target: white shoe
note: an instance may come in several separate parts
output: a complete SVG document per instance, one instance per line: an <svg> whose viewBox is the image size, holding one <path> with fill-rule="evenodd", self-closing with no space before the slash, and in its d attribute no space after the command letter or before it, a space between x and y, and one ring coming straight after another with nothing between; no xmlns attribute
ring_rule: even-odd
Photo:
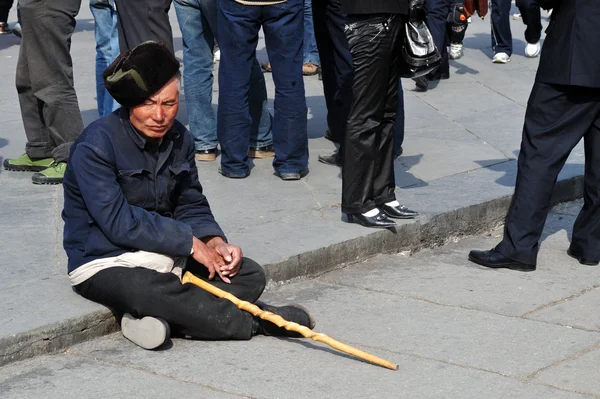
<svg viewBox="0 0 600 399"><path fill-rule="evenodd" d="M516 13L512 15L512 19L515 20L521 21L522 19L522 15L520 13Z"/></svg>
<svg viewBox="0 0 600 399"><path fill-rule="evenodd" d="M463 53L463 44L457 44L451 43L450 45L449 58L454 60L459 59L462 57Z"/></svg>
<svg viewBox="0 0 600 399"><path fill-rule="evenodd" d="M501 52L500 53L496 53L493 58L493 63L501 64L505 64L509 62L510 62L510 58L507 53Z"/></svg>
<svg viewBox="0 0 600 399"><path fill-rule="evenodd" d="M126 313L121 320L121 328L123 336L132 342L141 347L148 350L155 349L163 345L170 337L170 329L168 323L161 319L147 316L141 319L137 319Z"/></svg>
<svg viewBox="0 0 600 399"><path fill-rule="evenodd" d="M529 58L533 58L538 57L539 53L540 55L541 47L540 42L536 42L538 43L528 43L525 49L525 56Z"/></svg>
<svg viewBox="0 0 600 399"><path fill-rule="evenodd" d="M214 53L214 62L219 62L220 60L221 53L220 49L217 49Z"/></svg>

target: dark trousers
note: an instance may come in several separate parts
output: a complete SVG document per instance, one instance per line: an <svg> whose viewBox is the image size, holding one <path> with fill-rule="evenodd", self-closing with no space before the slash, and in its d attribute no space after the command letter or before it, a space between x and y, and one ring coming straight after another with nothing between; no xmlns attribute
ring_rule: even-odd
<svg viewBox="0 0 600 399"><path fill-rule="evenodd" d="M247 156L252 125L248 102L252 69L255 59L259 31L262 25L275 85L274 112L272 127L273 144L275 153L273 168L280 173L299 173L306 169L308 161L307 111L302 70L303 59L304 13L303 0L289 0L283 3L265 6L254 6L241 4L233 0L218 0L218 32L221 60L219 68L219 102L217 122L217 133L222 152L221 167L224 174L234 175L247 173L250 167Z"/></svg>
<svg viewBox="0 0 600 399"><path fill-rule="evenodd" d="M448 16L451 10L451 7L457 2L454 0L426 0L427 18L427 24L435 44L442 57L442 62L437 69L437 72L442 73L449 73L449 63L447 46L448 46L447 26L448 22Z"/></svg>
<svg viewBox="0 0 600 399"><path fill-rule="evenodd" d="M313 0L312 4L315 35L321 63L323 87L327 110L327 119L328 127L333 136L333 141L343 146L346 124L352 103L353 62L345 32L346 15L342 14L340 10L341 5L340 0ZM394 136L394 154L400 154L404 138L405 123L404 106L404 99L401 80L399 80L399 93L397 113Z"/></svg>
<svg viewBox="0 0 600 399"><path fill-rule="evenodd" d="M119 44L121 51L132 49L143 42L150 40L157 41L162 41L173 53L174 51L172 32L168 16L171 0L115 0L118 18Z"/></svg>
<svg viewBox="0 0 600 399"><path fill-rule="evenodd" d="M5 22L7 22L8 18L8 15L13 4L13 0L0 0L0 23Z"/></svg>
<svg viewBox="0 0 600 399"><path fill-rule="evenodd" d="M542 32L541 15L541 10L539 4L534 0L518 0L517 5L521 14L523 22L526 25L525 38L528 43L534 44L540 41Z"/></svg>
<svg viewBox="0 0 600 399"><path fill-rule="evenodd" d="M83 124L74 87L72 61L70 54L71 37L76 23L75 18L79 11L81 0L48 1L40 0L21 0L19 4L23 36L21 43L16 74L16 84L21 110L21 114L27 138L26 151L30 158L53 158L59 162L67 161L71 144L83 130Z"/></svg>
<svg viewBox="0 0 600 399"><path fill-rule="evenodd" d="M398 103L399 57L401 53L404 31L404 19L399 14L387 17L365 15L354 15L348 17L346 33L354 67L353 92L353 101L348 119L344 144L342 176L342 213L364 213L384 203L395 200L395 184L393 158L394 130Z"/></svg>
<svg viewBox="0 0 600 399"><path fill-rule="evenodd" d="M492 45L494 52L497 53L503 52L512 55L512 35L510 27L510 20L511 0L491 0Z"/></svg>
<svg viewBox="0 0 600 399"><path fill-rule="evenodd" d="M241 310L229 300L218 298L198 287L191 284L182 284L176 275L169 273L161 273L141 267L137 268L115 267L103 270L84 282L74 287L76 292L88 299L106 306L118 314L128 313L137 318L147 316L160 317L167 321L174 331L193 338L209 340L222 340L229 339L246 340L252 338L252 322L253 316L249 313ZM210 283L245 301L255 302L263 292L266 282L264 272L260 265L244 257L242 266L238 274L231 279L231 284L224 283L217 277ZM185 269L208 282L208 270L190 258Z"/></svg>
<svg viewBox="0 0 600 399"><path fill-rule="evenodd" d="M529 264L535 264L538 252L539 242L550 207L551 198L557 177L571 151L583 137L585 153L584 205L574 225L572 243L572 247L585 258L600 260L600 89L553 85L535 82L529 99L525 119L521 149L518 161L518 174L512 203L507 216L503 241L498 245L497 250L509 258Z"/></svg>

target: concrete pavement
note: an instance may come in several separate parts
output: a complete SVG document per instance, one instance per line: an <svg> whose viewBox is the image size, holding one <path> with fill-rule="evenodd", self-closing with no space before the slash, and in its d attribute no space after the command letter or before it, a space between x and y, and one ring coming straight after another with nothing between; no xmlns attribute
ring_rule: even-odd
<svg viewBox="0 0 600 399"><path fill-rule="evenodd" d="M426 93L415 93L412 81L406 81L406 137L403 156L395 163L399 201L422 213L420 220L400 224L396 232L376 231L342 222L339 207L341 192L340 169L317 163L317 154L332 151L333 145L321 137L326 128L321 83L314 77L305 79L309 119L308 124L311 156L309 176L298 182L283 182L274 176L269 160L256 160L250 178L230 181L217 173L217 163L198 164L201 179L215 215L231 241L242 246L246 255L262 263L273 282L320 274L344 264L383 253L414 251L446 243L455 237L480 232L496 225L503 219L513 188L524 109L538 61L524 58L523 24L511 20L515 41L515 54L509 65L493 65L491 61L489 18L471 23L465 41L465 57L452 64L452 78ZM62 246L62 186L33 186L29 174L0 171L0 365L39 354L52 352L114 330L114 320L106 309L82 299L71 291L66 276L66 259ZM23 153L25 140L14 82L19 39L4 35L0 40L0 87L4 96L0 100L0 161ZM85 2L82 7L72 45L76 87L84 121L88 123L96 118L93 21ZM583 150L577 147L560 177L556 200L567 200L580 196L583 165ZM172 17L177 55L181 57L181 36L173 13ZM267 59L262 40L257 54L261 62ZM266 74L269 94L272 100L274 89L271 76ZM187 122L185 102L180 112L181 121Z"/></svg>
<svg viewBox="0 0 600 399"><path fill-rule="evenodd" d="M308 340L281 339L260 336L246 342L209 342L174 339L166 349L154 352L141 350L117 333L72 347L60 354L40 357L0 368L0 397L7 399L39 397L68 399L117 397L140 398L189 397L214 398L471 398L568 399L600 398L600 384L597 376L600 363L600 268L581 265L566 255L571 227L582 204L578 201L556 207L549 218L542 242L538 271L531 273L487 269L465 261L468 250L475 248L490 248L499 241L501 229L410 256L405 254L383 255L325 274L317 279L288 284L269 290L263 298L274 303L297 302L309 307L317 320L316 330L399 364L399 371L392 371L365 363Z"/></svg>

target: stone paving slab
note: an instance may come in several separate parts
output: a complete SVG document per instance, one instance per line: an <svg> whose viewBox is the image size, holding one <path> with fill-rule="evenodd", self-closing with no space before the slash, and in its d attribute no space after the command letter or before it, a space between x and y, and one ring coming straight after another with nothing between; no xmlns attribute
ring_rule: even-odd
<svg viewBox="0 0 600 399"><path fill-rule="evenodd" d="M564 300L554 306L542 309L528 315L527 317L535 320L546 321L551 323L574 327L590 331L600 331L600 317L598 317L600 301L600 283L596 287Z"/></svg>

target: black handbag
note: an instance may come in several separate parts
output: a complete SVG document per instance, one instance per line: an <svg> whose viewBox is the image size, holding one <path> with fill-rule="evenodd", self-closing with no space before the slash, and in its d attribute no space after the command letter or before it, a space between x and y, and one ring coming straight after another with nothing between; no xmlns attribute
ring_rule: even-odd
<svg viewBox="0 0 600 399"><path fill-rule="evenodd" d="M430 73L441 64L442 58L440 53L434 43L430 32L424 21L422 9L422 1L416 0L412 0L410 6L410 16L405 26L405 34L401 60L401 77L406 78L416 78Z"/></svg>

